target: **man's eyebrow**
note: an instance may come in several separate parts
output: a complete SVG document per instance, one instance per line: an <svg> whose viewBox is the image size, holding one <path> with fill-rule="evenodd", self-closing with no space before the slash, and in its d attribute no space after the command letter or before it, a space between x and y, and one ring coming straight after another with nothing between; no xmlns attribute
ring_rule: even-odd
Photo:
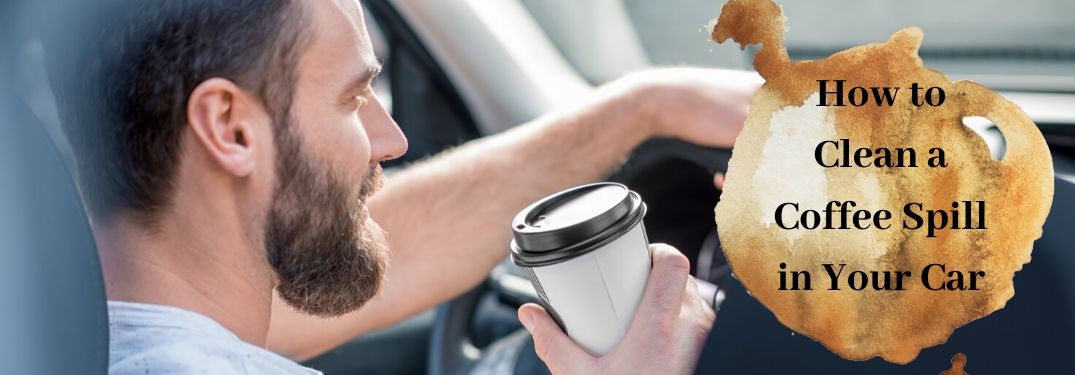
<svg viewBox="0 0 1075 375"><path fill-rule="evenodd" d="M357 76L345 87L344 92L348 94L365 89L369 86L374 78L381 73L383 67L381 63L378 62L370 65L367 69Z"/></svg>

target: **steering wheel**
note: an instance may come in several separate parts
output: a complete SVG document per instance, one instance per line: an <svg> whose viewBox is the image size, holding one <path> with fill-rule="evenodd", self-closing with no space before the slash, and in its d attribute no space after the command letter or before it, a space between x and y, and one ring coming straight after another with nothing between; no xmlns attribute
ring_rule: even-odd
<svg viewBox="0 0 1075 375"><path fill-rule="evenodd" d="M528 302L539 303L539 299L529 280L516 271L509 259L497 266L483 283L437 308L429 346L428 373L432 375L460 375L478 373L517 373L517 369L539 373L548 373L532 353L532 338L526 330L519 330L481 348L475 346L469 336L472 320L481 300L490 293L496 296L497 300L516 307ZM731 150L707 148L671 139L655 139L642 144L633 154L629 163L640 166L657 164L670 159L681 159L701 167L710 173L726 170ZM699 268L697 274L700 294L714 307L719 307L723 299L723 292L705 276L724 273L710 271L710 265L706 262L705 269ZM706 238L701 254L712 255L712 250L706 251L705 246L714 247L715 238ZM521 361L536 361L535 366L519 366Z"/></svg>
<svg viewBox="0 0 1075 375"><path fill-rule="evenodd" d="M500 302L516 307L526 303L538 303L539 299L529 280L517 273L508 259L495 268L488 279L481 284L437 308L431 335L428 365L428 373L432 375L458 375L476 373L513 373L520 356L526 350L532 351L531 337L527 331L519 330L481 348L475 347L469 336L471 322L481 299L488 294L494 294ZM543 366L528 366L537 369Z"/></svg>
<svg viewBox="0 0 1075 375"><path fill-rule="evenodd" d="M467 335L470 319L478 304L480 298L487 288L487 281L445 304L439 307L436 311L435 321L431 335L431 343L429 352L428 373L432 375L459 375L468 373L481 358L481 351L473 345Z"/></svg>

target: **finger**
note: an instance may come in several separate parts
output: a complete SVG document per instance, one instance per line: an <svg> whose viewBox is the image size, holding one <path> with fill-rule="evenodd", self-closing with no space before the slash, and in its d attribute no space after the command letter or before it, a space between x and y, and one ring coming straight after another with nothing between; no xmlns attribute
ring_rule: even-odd
<svg viewBox="0 0 1075 375"><path fill-rule="evenodd" d="M534 340L535 352L554 374L584 373L590 370L595 359L583 350L563 332L542 307L532 303L528 303L520 307L518 311L519 320L531 334Z"/></svg>
<svg viewBox="0 0 1075 375"><path fill-rule="evenodd" d="M665 317L678 315L682 300L686 291L687 279L689 274L690 264L686 257L676 249L666 244L652 244L651 247L653 264L638 312L635 316L652 317L660 320Z"/></svg>
<svg viewBox="0 0 1075 375"><path fill-rule="evenodd" d="M702 298L696 281L694 277L688 276L687 285L685 289L684 298L682 302L684 307L690 309L698 311L705 320L712 322L715 318L715 312L710 304L706 300Z"/></svg>
<svg viewBox="0 0 1075 375"><path fill-rule="evenodd" d="M714 176L714 185L717 189L722 190L724 185L725 177L723 173L719 172L717 172Z"/></svg>
<svg viewBox="0 0 1075 375"><path fill-rule="evenodd" d="M698 290L698 286L693 276L687 276L687 284L685 290L684 300L690 299L692 302L696 299L702 299Z"/></svg>

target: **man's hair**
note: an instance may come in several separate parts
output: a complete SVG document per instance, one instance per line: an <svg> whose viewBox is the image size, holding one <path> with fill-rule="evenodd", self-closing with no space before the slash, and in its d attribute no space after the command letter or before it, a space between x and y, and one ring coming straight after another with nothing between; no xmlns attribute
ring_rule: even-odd
<svg viewBox="0 0 1075 375"><path fill-rule="evenodd" d="M93 216L105 216L121 211L134 213L151 222L172 198L182 148L181 141L187 122L188 100L193 90L205 80L216 77L228 79L256 98L274 120L288 115L306 28L304 10L300 1L282 0L109 0L106 7L95 1L91 14L60 18L77 24L60 25L61 34L51 36L46 46L52 83L62 123L74 153L82 194Z"/></svg>

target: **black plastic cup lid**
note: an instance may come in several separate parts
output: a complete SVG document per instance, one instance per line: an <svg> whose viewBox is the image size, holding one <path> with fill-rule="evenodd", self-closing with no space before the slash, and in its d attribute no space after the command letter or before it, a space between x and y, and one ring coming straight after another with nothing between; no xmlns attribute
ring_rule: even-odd
<svg viewBox="0 0 1075 375"><path fill-rule="evenodd" d="M603 182L571 188L549 196L530 205L517 214L512 223L514 239L511 244L512 259L518 266L537 266L557 263L587 253L621 236L635 226L644 216L646 208L640 197L622 184Z"/></svg>

